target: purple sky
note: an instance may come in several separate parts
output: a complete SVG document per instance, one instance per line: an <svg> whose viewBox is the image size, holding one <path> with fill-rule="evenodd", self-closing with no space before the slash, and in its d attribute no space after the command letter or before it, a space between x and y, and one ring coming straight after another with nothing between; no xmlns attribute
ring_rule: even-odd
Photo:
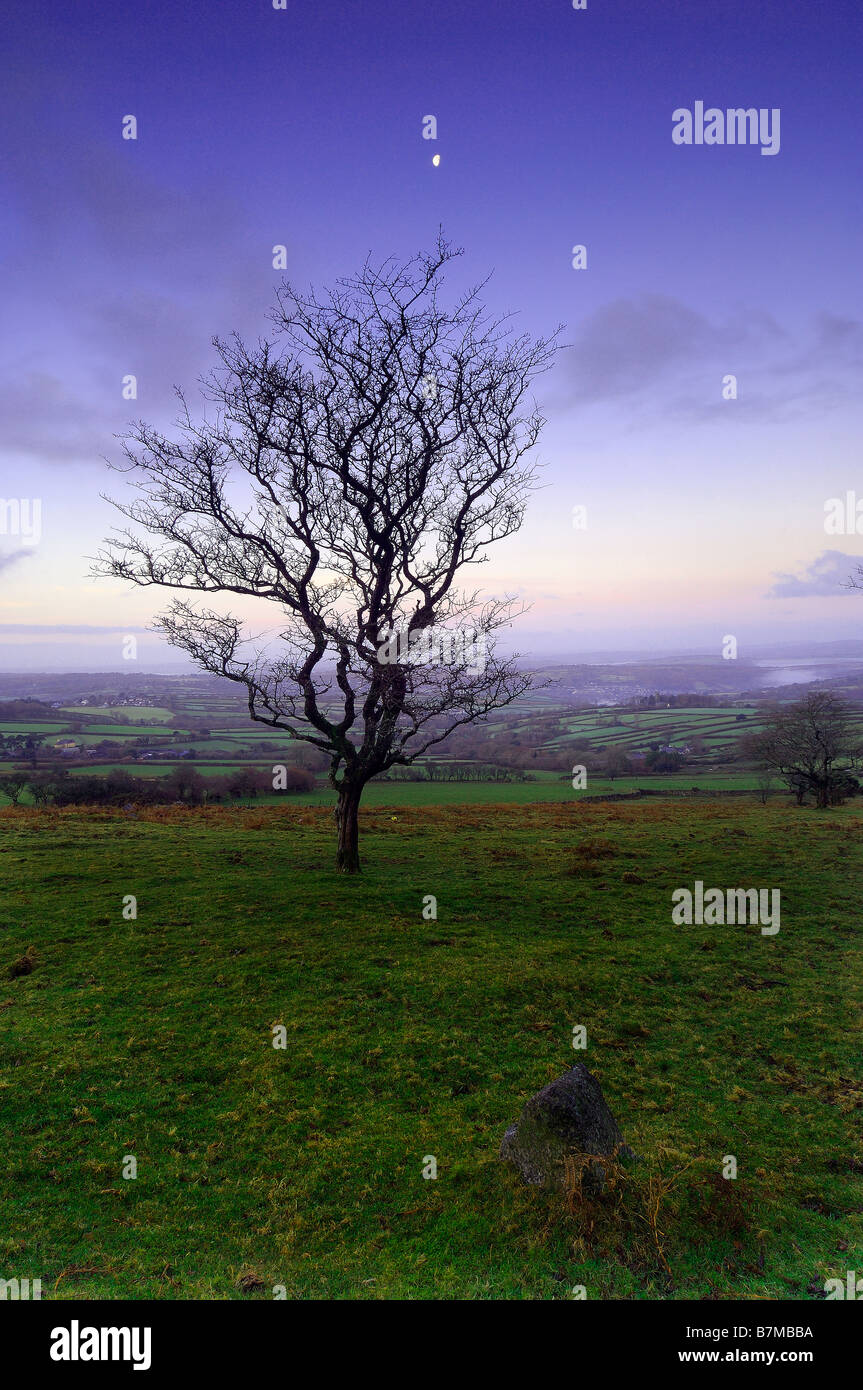
<svg viewBox="0 0 863 1390"><path fill-rule="evenodd" d="M134 415L168 425L174 383L189 390L212 363L211 334L262 333L277 280L271 248L284 243L292 280L321 285L358 268L368 252L406 256L432 243L438 226L467 253L450 280L453 292L494 270L486 296L492 310L518 310L523 327L542 333L562 319L570 346L540 390L549 423L540 451L547 472L524 527L479 575L489 592L516 591L534 607L518 626L519 649L565 660L581 650L719 648L725 633L747 643L863 636L863 598L840 587L863 557L862 535L825 531L825 502L853 491L863 500L859 445L863 354L860 74L863 21L859 0L725 0L719 3L591 0L582 12L568 0L327 3L274 9L270 0L70 6L50 0L7 19L4 32L3 337L0 553L0 658L5 666L121 667L121 635L140 632L140 669L165 662L165 650L143 631L166 597L87 578L88 560L116 518L98 494L116 485L100 458L118 455L113 436ZM781 110L781 151L770 158L754 146L674 145L672 112L696 105ZM41 505L39 536L23 534L35 500ZM588 246L588 269L571 268L573 245ZM125 375L137 376L138 401L121 399ZM125 115L138 119L138 140L120 138ZM737 376L738 399L722 400L723 377ZM422 118L437 117L438 140L422 139ZM575 506L587 507L587 529L572 527Z"/></svg>

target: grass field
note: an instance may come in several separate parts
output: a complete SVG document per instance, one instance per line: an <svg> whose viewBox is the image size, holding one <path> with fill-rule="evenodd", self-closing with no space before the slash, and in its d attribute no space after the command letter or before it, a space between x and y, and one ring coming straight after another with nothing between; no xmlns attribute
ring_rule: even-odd
<svg viewBox="0 0 863 1390"><path fill-rule="evenodd" d="M332 816L323 809L108 811L0 811L5 890L0 909L0 968L34 945L36 969L0 985L6 1151L0 1174L0 1276L41 1277L44 1298L269 1298L283 1284L289 1297L566 1299L579 1284L594 1298L808 1298L863 1259L860 909L863 830L852 805L825 812L751 801L370 809L362 816L365 874L347 881L332 871ZM502 1135L528 1096L577 1060L587 1061L639 1159L601 1202L568 1201L525 1185L496 1156ZM782 890L782 931L768 939L755 927L673 927L669 894L696 879L723 886L771 885ZM573 1025L588 1027L587 1053L571 1049ZM423 895L436 895L438 920L423 920ZM137 920L122 919L123 895L137 896ZM740 1164L735 1182L720 1177L727 1154ZM437 1157L438 1179L422 1180L426 1155ZM286 1027L287 1050L272 1047L272 1027ZM137 1157L137 1179L123 1179L124 1155Z"/></svg>
<svg viewBox="0 0 863 1390"><path fill-rule="evenodd" d="M525 805L540 802L575 802L586 797L627 792L642 787L661 791L690 790L694 785L704 791L745 790L757 791L757 777L755 772L731 772L696 776L689 773L606 778L592 773L584 790L573 790L570 778L538 772L534 781L516 782L442 782L372 781L366 787L363 800L364 806L429 806L506 804ZM68 767L70 776L105 775L118 767L136 777L147 778L166 777L177 763L169 759L131 764L99 763ZM335 793L323 783L311 793L259 794L252 804L271 805L335 806ZM205 777L223 776L249 765L271 772L272 763L225 763L196 760L191 765ZM32 804L32 795L26 790L21 797L22 804ZM0 807L11 804L9 798L0 793ZM776 781L776 789L781 790L781 783Z"/></svg>
<svg viewBox="0 0 863 1390"><path fill-rule="evenodd" d="M82 718L88 718L94 715L104 715L121 720L128 725L134 725L137 729L141 724L156 723L171 723L179 717L171 710L164 707L130 705L132 706L62 706L61 711Z"/></svg>
<svg viewBox="0 0 863 1390"><path fill-rule="evenodd" d="M696 784L703 790L755 790L756 782L755 774L730 774L695 778L691 775L674 775L607 778L592 774L584 791L573 790L570 779L551 776L531 782L496 783L484 782L370 782L364 792L364 804L368 806L425 806L509 804L526 805L539 802L577 803L581 799L595 795L617 794L645 787L660 790L687 790ZM292 795L292 802L311 805L334 805L334 793L324 787L314 792Z"/></svg>

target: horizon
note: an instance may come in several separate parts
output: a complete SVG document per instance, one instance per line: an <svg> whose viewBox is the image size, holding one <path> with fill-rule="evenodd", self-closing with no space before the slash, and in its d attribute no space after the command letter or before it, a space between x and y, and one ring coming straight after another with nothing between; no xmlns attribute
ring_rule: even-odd
<svg viewBox="0 0 863 1390"><path fill-rule="evenodd" d="M553 655L516 653L519 666L526 669L552 670L588 666L706 663L722 667L723 657L707 647L627 650L614 648L573 653L555 651ZM791 664L840 666L844 664L863 663L863 638L833 642L796 642L756 645L751 650L739 652L735 660L738 669L756 666L767 669ZM8 677L104 675L125 675L132 679L145 679L149 677L187 677L195 674L212 681L224 679L202 670L187 658L178 658L175 662L145 666L136 661L134 668L127 662L103 666L66 664L4 667L3 675Z"/></svg>

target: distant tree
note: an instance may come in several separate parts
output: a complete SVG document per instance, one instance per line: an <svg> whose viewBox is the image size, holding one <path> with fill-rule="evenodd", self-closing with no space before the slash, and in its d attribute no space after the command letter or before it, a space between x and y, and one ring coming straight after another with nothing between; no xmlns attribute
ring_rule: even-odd
<svg viewBox="0 0 863 1390"><path fill-rule="evenodd" d="M12 773L0 777L0 793L8 797L13 805L17 805L23 792L29 781L27 774L23 773Z"/></svg>
<svg viewBox="0 0 863 1390"><path fill-rule="evenodd" d="M272 776L252 767L239 769L231 773L227 779L227 787L231 795L236 798L247 797L256 798L259 792L264 793L273 791L273 781Z"/></svg>
<svg viewBox="0 0 863 1390"><path fill-rule="evenodd" d="M684 757L678 750L665 750L661 749L651 749L645 757L645 765L648 770L655 773L664 773L675 772L681 769L685 761Z"/></svg>
<svg viewBox="0 0 863 1390"><path fill-rule="evenodd" d="M169 799L189 802L194 805L202 800L206 785L204 777L194 768L181 763L174 766L167 776L159 779L160 789Z"/></svg>
<svg viewBox="0 0 863 1390"><path fill-rule="evenodd" d="M309 771L296 766L286 766L284 777L284 791L291 793L309 792L315 789L315 779L313 774ZM264 784L260 790L267 791L272 791L272 783L266 774L261 774L264 778Z"/></svg>
<svg viewBox="0 0 863 1390"><path fill-rule="evenodd" d="M36 769L38 765L38 755L40 747L47 737L47 734L28 734L25 743L25 752L32 768Z"/></svg>
<svg viewBox="0 0 863 1390"><path fill-rule="evenodd" d="M842 804L845 799L858 795L860 788L860 783L858 779L847 772L837 777L831 789L831 805Z"/></svg>
<svg viewBox="0 0 863 1390"><path fill-rule="evenodd" d="M774 709L765 717L763 730L748 739L747 748L764 766L779 773L801 802L806 793L812 793L819 808L829 807L835 794L863 753L860 734L850 719L850 709L843 700L830 691L814 691L790 705Z"/></svg>
<svg viewBox="0 0 863 1390"><path fill-rule="evenodd" d="M606 774L612 782L618 776L627 774L631 769L626 747L618 744L609 746L604 755L603 765Z"/></svg>
<svg viewBox="0 0 863 1390"><path fill-rule="evenodd" d="M457 728L511 702L531 687L531 675L494 653L494 633L516 616L511 599L480 600L456 587L464 567L486 560L488 547L519 530L535 471L526 460L545 423L528 396L532 380L552 363L556 340L513 336L505 321L488 321L475 288L448 310L439 300L443 271L455 253L441 238L433 251L403 265L370 263L321 299L282 287L273 316L284 350L267 341L250 350L238 339L215 343L223 367L205 382L205 393L217 407L213 419L195 425L183 398L178 443L142 422L126 438L124 451L139 498L118 508L134 525L104 550L97 571L135 584L196 593L263 598L278 605L281 656L250 648L238 618L176 600L158 625L166 637L205 670L244 687L250 716L326 752L337 799L337 866L345 873L359 872L358 812L364 786L389 768L410 763ZM482 659L460 654L437 663L423 656L430 633L472 630ZM385 639L400 631L408 644L393 651Z"/></svg>

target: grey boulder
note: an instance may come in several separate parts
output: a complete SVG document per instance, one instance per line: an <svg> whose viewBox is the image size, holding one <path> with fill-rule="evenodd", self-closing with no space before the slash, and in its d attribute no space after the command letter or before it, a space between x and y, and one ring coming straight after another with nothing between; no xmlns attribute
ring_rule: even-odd
<svg viewBox="0 0 863 1390"><path fill-rule="evenodd" d="M527 1183L558 1189L566 1187L565 1158L589 1155L606 1158L616 1153L618 1158L635 1156L625 1144L620 1130L603 1096L599 1083L583 1063L578 1063L562 1076L550 1083L528 1100L518 1121L505 1131L499 1157L515 1165ZM581 1166L583 1190L593 1195L600 1193L605 1185L604 1165L594 1163Z"/></svg>

